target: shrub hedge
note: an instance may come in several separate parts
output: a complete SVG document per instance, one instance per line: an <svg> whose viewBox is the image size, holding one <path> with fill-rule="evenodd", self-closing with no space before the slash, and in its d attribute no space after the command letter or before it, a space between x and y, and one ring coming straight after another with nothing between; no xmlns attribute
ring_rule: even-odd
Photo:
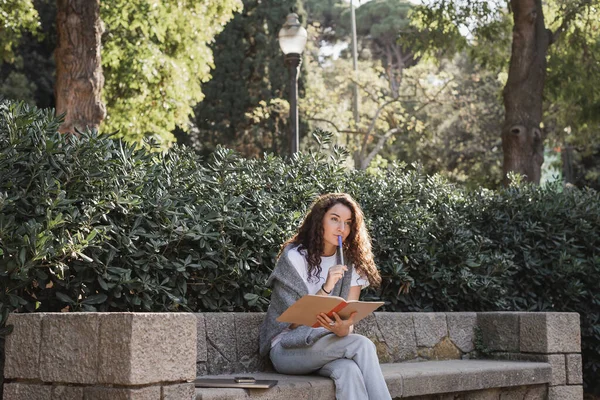
<svg viewBox="0 0 600 400"><path fill-rule="evenodd" d="M589 391L600 390L594 381L600 370L600 237L600 196L596 191L552 187L518 186L499 191L464 191L435 176L426 176L417 169L397 165L376 172L348 171L342 166L343 151L334 148L329 157L319 153L302 154L287 160L268 155L261 160L248 160L222 148L205 161L186 148L176 147L165 153L135 147L88 131L77 137L57 134L59 122L52 111L30 108L21 104L0 101L0 283L0 311L3 325L9 312L68 311L265 311L270 293L264 284L275 262L280 244L295 230L313 199L322 192L349 191L363 206L371 233L376 260L383 277L382 289L367 291L365 297L385 299L388 311L528 310L533 311L573 311L581 314L585 381Z"/></svg>

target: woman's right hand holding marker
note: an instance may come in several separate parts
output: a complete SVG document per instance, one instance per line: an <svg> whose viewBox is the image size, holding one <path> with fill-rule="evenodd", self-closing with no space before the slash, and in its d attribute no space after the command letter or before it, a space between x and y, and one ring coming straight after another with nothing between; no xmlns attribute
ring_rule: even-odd
<svg viewBox="0 0 600 400"><path fill-rule="evenodd" d="M335 265L329 269L326 281L323 285L322 288L326 293L330 293L339 280L344 276L344 273L349 269L344 265Z"/></svg>

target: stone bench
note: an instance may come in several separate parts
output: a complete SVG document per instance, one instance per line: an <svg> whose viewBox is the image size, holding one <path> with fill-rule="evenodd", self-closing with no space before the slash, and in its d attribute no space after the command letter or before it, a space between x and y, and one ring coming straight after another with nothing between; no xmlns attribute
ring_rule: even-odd
<svg viewBox="0 0 600 400"><path fill-rule="evenodd" d="M428 399L526 399L579 400L583 398L580 346L579 315L574 313L529 313L507 312L473 313L395 313L379 312L356 324L355 331L368 337L375 343L384 375L393 398ZM236 399L303 399L330 400L335 398L333 381L317 376L287 376L274 373L268 360L261 359L257 353L259 327L264 317L262 313L208 313L196 314L198 326L197 374L208 379L251 374L257 378L279 380L277 387L266 390L196 388L197 400Z"/></svg>
<svg viewBox="0 0 600 400"><path fill-rule="evenodd" d="M274 373L268 360L260 358L257 353L258 329L265 315L261 313L39 313L35 314L12 314L8 321L15 329L6 339L3 400L105 400L135 399L139 400L242 399L334 399L334 386L331 380L317 376L287 376ZM390 391L395 398L426 399L547 399L582 400L579 315L571 313L376 313L357 324L356 331L374 340ZM230 376L248 373L258 378L278 379L279 385L267 390L241 389L196 389L192 382L196 376Z"/></svg>

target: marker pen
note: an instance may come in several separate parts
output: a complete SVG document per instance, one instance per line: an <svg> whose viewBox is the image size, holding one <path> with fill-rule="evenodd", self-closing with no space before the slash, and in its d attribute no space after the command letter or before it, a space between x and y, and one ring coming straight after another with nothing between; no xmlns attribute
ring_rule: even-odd
<svg viewBox="0 0 600 400"><path fill-rule="evenodd" d="M338 237L338 242L340 257L340 261L341 265L344 265L344 259L342 241L342 237L340 234Z"/></svg>

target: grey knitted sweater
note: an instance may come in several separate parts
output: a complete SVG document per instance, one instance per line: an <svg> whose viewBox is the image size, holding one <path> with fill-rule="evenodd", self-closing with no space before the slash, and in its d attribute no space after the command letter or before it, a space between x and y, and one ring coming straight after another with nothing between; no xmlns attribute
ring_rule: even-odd
<svg viewBox="0 0 600 400"><path fill-rule="evenodd" d="M289 323L281 323L276 320L287 308L300 298L309 293L306 285L297 272L295 267L289 262L288 251L297 245L288 245L284 250L278 260L274 270L267 281L267 286L272 287L271 301L264 320L260 328L259 343L259 351L261 356L265 356L270 352L272 339L288 327ZM324 328L314 328L306 326L299 326L283 336L280 343L283 347L289 348L310 346L320 338L332 333ZM347 299L351 284L352 270L352 262L347 262L348 270L340 281L339 280L330 294Z"/></svg>

